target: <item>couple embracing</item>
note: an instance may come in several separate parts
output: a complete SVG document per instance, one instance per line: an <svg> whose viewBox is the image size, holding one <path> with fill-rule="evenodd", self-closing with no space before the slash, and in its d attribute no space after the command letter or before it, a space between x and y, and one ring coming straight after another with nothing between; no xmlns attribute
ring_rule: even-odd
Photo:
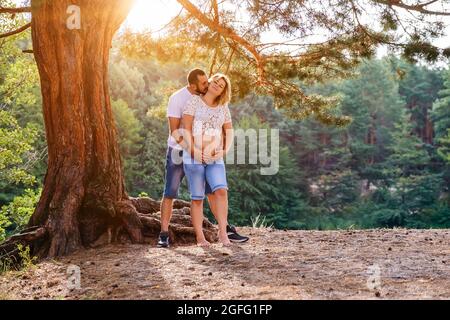
<svg viewBox="0 0 450 320"><path fill-rule="evenodd" d="M161 207L161 230L158 241L158 247L169 247L170 242L168 230L173 208L173 200L177 198L179 189L182 180L186 175L191 199L191 211L192 223L196 234L197 246L210 246L203 233L203 202L206 194L212 212L218 223L218 238L223 245L227 246L234 242L246 242L248 238L238 234L235 227L228 224L228 189L224 157L229 150L233 141L233 132L231 116L228 106L231 96L231 83L227 76L222 74L216 74L209 79L204 71L196 68L188 73L188 85L173 94L169 100L167 114L169 125L169 135L166 162L165 187Z"/></svg>

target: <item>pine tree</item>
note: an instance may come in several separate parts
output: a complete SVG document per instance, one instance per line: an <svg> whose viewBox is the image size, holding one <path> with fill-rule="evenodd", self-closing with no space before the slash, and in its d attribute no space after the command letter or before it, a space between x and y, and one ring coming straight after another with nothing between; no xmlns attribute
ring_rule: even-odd
<svg viewBox="0 0 450 320"><path fill-rule="evenodd" d="M273 175L261 175L261 164L241 164L227 165L227 178L230 189L229 195L230 209L230 221L234 223L243 224L251 224L254 219L259 216L263 218L268 225L273 225L277 228L299 228L304 226L304 217L307 212L304 198L306 196L299 191L298 185L303 179L302 172L297 169L294 160L287 147L280 147L279 160L279 170L277 174ZM256 116L241 118L235 125L236 128L246 130L251 128L255 130L262 129L269 129L268 125L261 122ZM249 148L246 152L248 157Z"/></svg>
<svg viewBox="0 0 450 320"><path fill-rule="evenodd" d="M399 92L405 101L411 124L412 122L413 131L422 141L431 147L434 143L434 132L431 114L433 103L438 97L438 93L442 86L442 78L439 70L433 70L426 67L408 63L404 61L392 58L390 60L396 72L401 72L402 75L399 80Z"/></svg>
<svg viewBox="0 0 450 320"><path fill-rule="evenodd" d="M399 121L404 102L398 93L398 84L386 60L364 61L358 70L359 77L355 79L344 82L341 89L344 96L341 108L345 114L351 114L354 120L348 128L348 143L351 154L350 167L359 173L360 178L367 180L367 190L371 183L377 184L382 176L382 168L380 164L385 160L389 153L387 147L391 141L390 132L394 129L395 123Z"/></svg>
<svg viewBox="0 0 450 320"><path fill-rule="evenodd" d="M444 83L443 87L439 92L439 98L433 105L432 116L435 133L435 140L438 156L445 162L440 165L439 169L443 174L445 183L444 184L444 188L448 193L450 190L450 167L448 157L449 159L449 148L450 110L450 70L446 70L443 74ZM450 203L450 196L448 200Z"/></svg>
<svg viewBox="0 0 450 320"><path fill-rule="evenodd" d="M430 157L421 138L417 137L414 132L406 112L404 112L402 121L397 124L392 143L389 147L391 153L386 162L387 167L385 170L386 175L390 181L390 186L389 190L391 194L393 207L388 209L396 209L393 211L397 218L398 225L413 224L429 212L438 201L442 185L442 174L433 174L428 167L430 161Z"/></svg>

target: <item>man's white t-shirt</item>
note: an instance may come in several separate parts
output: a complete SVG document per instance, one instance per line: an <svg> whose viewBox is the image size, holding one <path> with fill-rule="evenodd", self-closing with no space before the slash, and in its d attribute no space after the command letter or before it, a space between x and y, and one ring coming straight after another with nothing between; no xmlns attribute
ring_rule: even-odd
<svg viewBox="0 0 450 320"><path fill-rule="evenodd" d="M177 118L182 119L184 109L193 96L186 87L185 87L172 94L169 99L167 111L167 117ZM169 134L168 142L168 146L175 149L182 150L181 146L177 144L176 140Z"/></svg>

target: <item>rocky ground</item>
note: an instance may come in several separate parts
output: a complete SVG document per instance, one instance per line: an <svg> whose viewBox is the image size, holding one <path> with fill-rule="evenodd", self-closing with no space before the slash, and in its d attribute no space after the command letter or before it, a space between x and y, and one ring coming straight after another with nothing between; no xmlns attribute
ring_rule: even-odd
<svg viewBox="0 0 450 320"><path fill-rule="evenodd" d="M251 242L226 248L216 244L207 249L191 246L181 246L165 250L142 245L118 245L80 251L70 256L55 260L47 260L20 272L7 272L0 276L0 299L450 299L450 230L405 230L327 231L286 231L263 229L241 228L240 232L251 236ZM78 289L76 274L79 266L80 281Z"/></svg>

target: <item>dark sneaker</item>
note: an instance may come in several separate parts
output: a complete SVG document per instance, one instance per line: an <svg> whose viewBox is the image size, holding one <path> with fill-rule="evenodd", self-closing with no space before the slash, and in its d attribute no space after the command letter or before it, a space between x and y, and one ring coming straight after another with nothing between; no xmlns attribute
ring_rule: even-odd
<svg viewBox="0 0 450 320"><path fill-rule="evenodd" d="M157 246L161 248L168 248L169 246L169 233L167 232L161 232L159 235L158 242Z"/></svg>
<svg viewBox="0 0 450 320"><path fill-rule="evenodd" d="M227 231L228 237L230 241L236 243L240 243L247 242L249 239L249 237L243 236L237 233L237 231L235 227L231 225L232 226L228 225L227 227Z"/></svg>

